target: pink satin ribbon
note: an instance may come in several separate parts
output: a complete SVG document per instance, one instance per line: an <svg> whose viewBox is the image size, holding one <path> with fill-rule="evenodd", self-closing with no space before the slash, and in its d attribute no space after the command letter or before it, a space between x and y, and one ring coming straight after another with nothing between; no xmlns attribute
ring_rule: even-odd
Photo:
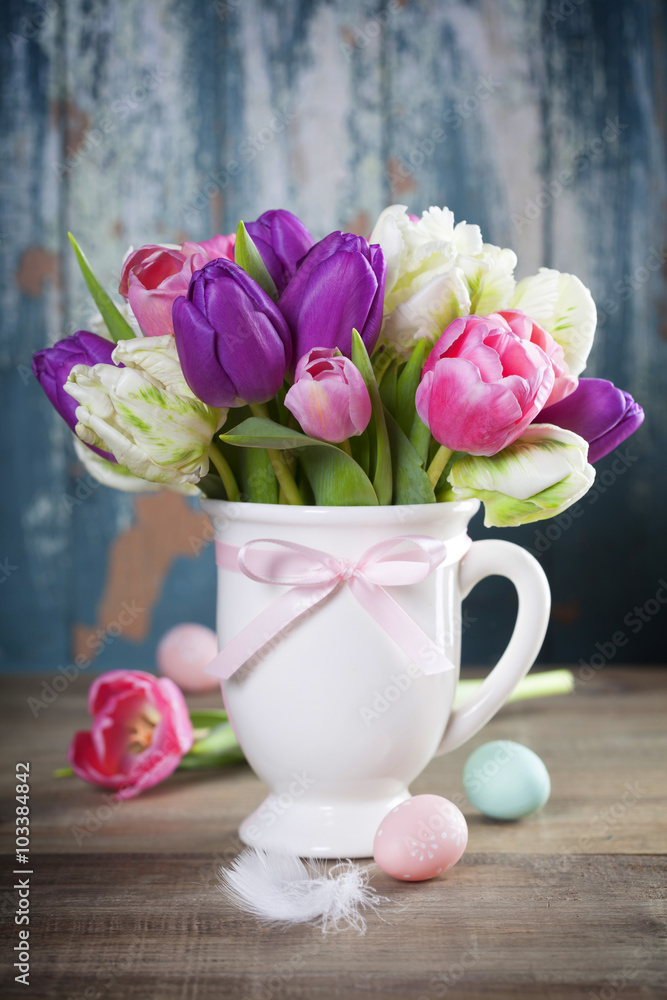
<svg viewBox="0 0 667 1000"><path fill-rule="evenodd" d="M346 584L358 602L410 659L427 675L454 669L454 665L440 648L387 592L384 587L407 586L422 581L442 563L446 556L446 544L430 536L412 535L398 537L373 545L354 563L306 546L276 539L255 539L240 548L215 540L217 565L233 572L241 572L254 581L291 587L244 628L219 652L206 669L205 673L227 679L298 618L323 601L339 586Z"/></svg>

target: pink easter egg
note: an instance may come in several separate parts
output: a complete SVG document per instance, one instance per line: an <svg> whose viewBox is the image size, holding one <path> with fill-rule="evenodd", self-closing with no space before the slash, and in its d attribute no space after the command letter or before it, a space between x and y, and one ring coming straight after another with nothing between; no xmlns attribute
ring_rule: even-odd
<svg viewBox="0 0 667 1000"><path fill-rule="evenodd" d="M194 623L182 623L168 630L157 645L156 658L159 672L176 683L183 691L193 693L212 691L219 687L219 679L202 673L218 652L216 635L210 628Z"/></svg>
<svg viewBox="0 0 667 1000"><path fill-rule="evenodd" d="M373 852L375 861L385 873L403 881L419 881L432 878L451 868L462 856L467 845L468 835L467 825L463 813L450 801L437 795L419 795L405 801L391 811L382 821L375 836Z"/></svg>

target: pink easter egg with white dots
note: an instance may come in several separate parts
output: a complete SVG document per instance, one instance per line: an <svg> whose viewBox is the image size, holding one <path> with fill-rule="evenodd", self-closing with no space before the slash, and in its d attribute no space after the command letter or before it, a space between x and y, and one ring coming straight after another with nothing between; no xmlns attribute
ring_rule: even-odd
<svg viewBox="0 0 667 1000"><path fill-rule="evenodd" d="M375 836L373 851L375 861L385 873L402 881L419 881L433 878L451 868L462 856L467 846L468 830L464 816L455 804L442 797L434 795L419 795L405 801L390 811L380 824Z"/></svg>
<svg viewBox="0 0 667 1000"><path fill-rule="evenodd" d="M173 681L185 692L198 693L216 690L219 686L218 678L204 674L204 670L216 655L218 650L216 634L211 629L196 623L183 623L175 626L165 633L158 645L156 652L156 659L159 672Z"/></svg>

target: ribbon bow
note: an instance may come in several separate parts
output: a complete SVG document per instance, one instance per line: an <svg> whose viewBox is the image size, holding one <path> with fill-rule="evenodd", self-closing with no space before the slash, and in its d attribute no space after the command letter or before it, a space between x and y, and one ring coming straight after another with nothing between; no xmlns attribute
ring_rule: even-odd
<svg viewBox="0 0 667 1000"><path fill-rule="evenodd" d="M322 602L338 587L345 583L362 607L425 674L438 673L455 668L442 649L426 634L384 588L394 586L407 586L422 581L442 563L446 555L446 544L430 536L413 535L398 537L373 545L354 563L306 546L276 539L256 539L239 548L216 540L216 561L219 567L244 574L254 581L292 587L244 628L219 652L206 669L207 674L227 679L300 616Z"/></svg>

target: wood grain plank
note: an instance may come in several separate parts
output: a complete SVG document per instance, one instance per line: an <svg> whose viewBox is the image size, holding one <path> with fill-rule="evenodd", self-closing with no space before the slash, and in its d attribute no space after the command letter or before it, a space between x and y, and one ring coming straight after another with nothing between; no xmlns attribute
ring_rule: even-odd
<svg viewBox="0 0 667 1000"><path fill-rule="evenodd" d="M666 985L664 863L655 857L576 856L568 873L559 872L551 856L468 853L446 879L407 886L378 873L372 883L388 901L376 915L370 913L365 937L350 932L324 937L313 927L263 928L224 901L217 890L209 857L185 853L178 855L67 855L38 858L33 877L31 939L34 945L31 983L41 997L62 999L69 995L129 1000L199 1000L217 997L310 1000L371 997L428 999L451 995L494 999L547 997L551 1000L585 1000L623 981L623 998L660 998ZM4 996L20 996L22 988L11 983Z"/></svg>
<svg viewBox="0 0 667 1000"><path fill-rule="evenodd" d="M667 678L664 671L606 668L572 695L507 705L481 733L458 751L434 760L412 786L415 793L440 793L456 802L467 816L471 851L559 855L564 872L571 854L652 854L664 851L667 840L667 815L664 785L664 762L667 757L667 734L664 723L667 702ZM6 838L11 833L9 805L13 793L11 782L16 759L28 759L32 766L32 849L39 853L92 853L152 851L192 851L222 854L238 847L237 826L263 799L266 789L244 764L218 772L180 773L134 800L118 805L106 794L74 778L53 780L52 769L65 763L67 748L75 730L89 727L85 697L90 678L83 674L35 718L26 699L42 699L45 682L35 676L18 680L0 679L0 699L5 739L0 787L1 813L5 820L0 831ZM534 749L544 759L552 778L552 796L545 810L519 823L499 823L482 817L465 799L461 778L464 761L476 746L493 739L513 739ZM188 700L198 707L221 704L215 695Z"/></svg>
<svg viewBox="0 0 667 1000"><path fill-rule="evenodd" d="M429 1000L451 995L489 1000L607 1000L620 994L627 1000L659 1000L667 991L666 960L664 743L667 673L633 667L600 671L570 696L508 705L484 731L483 739L512 737L530 745L544 757L552 774L553 796L543 812L520 823L496 823L483 819L461 800L460 769L467 753L480 739L432 764L415 784L413 791L440 791L462 804L470 829L469 848L460 863L444 878L421 884L398 883L373 868L373 885L387 900L377 914L369 912L366 936L349 932L324 938L315 928L264 927L223 900L216 887L216 870L239 852L236 824L264 795L261 784L244 765L219 774L181 774L120 807L108 796L73 779L56 781L50 776L76 726L86 726L84 675L36 717L30 717L26 699L35 697L36 678L0 680L0 712L5 742L0 762L3 850L12 851L13 773L16 759L31 761L31 988L42 998L203 1000L229 997L238 1000L314 1000L379 998ZM13 980L8 956L16 930L8 919L2 929L3 996L27 995ZM11 916L16 902L9 888L0 897L2 913ZM199 696L192 705L216 704L217 699ZM3 859L7 870L14 866L12 853ZM628 785L637 793L623 800Z"/></svg>

